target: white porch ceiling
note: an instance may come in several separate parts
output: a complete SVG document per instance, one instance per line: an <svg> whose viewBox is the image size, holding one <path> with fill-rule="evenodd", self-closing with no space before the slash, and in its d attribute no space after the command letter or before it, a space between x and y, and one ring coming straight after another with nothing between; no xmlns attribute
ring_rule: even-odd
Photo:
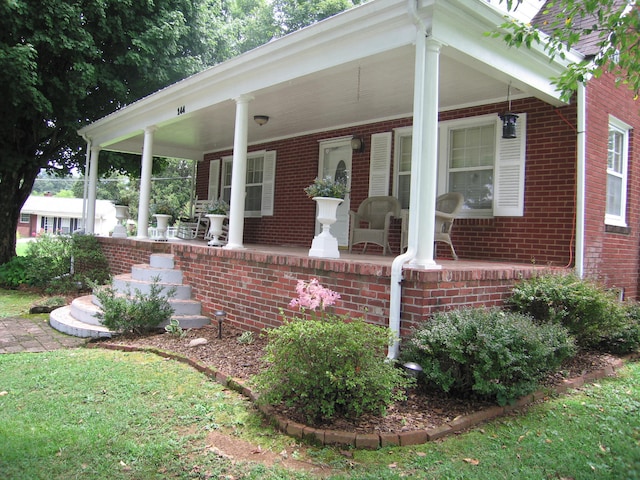
<svg viewBox="0 0 640 480"><path fill-rule="evenodd" d="M144 126L155 125L153 154L202 160L203 153L230 148L233 144L236 108L233 98L240 93L251 94L248 140L250 145L284 137L412 115L415 50L413 42L416 31L403 0L376 0L272 43L165 89L81 130L106 150L141 153ZM552 70L538 52L510 52L499 39L491 39L481 34L490 27L476 24L488 16L492 22L501 19L481 0L424 0L423 14L427 25L443 18L433 29L450 38L452 46L447 46L446 37L440 55L439 106L442 110L501 101L506 101L507 85L512 81L511 96L536 96L553 102L542 80ZM453 32L451 16L459 8L460 31ZM258 126L252 119L253 115L266 115L271 117L266 125ZM472 23L475 30L465 37L464 22ZM530 82L522 74L530 64L532 71ZM176 110L185 104L185 114L178 115ZM491 58L492 48L496 48L495 65ZM479 8L479 18L473 18Z"/></svg>

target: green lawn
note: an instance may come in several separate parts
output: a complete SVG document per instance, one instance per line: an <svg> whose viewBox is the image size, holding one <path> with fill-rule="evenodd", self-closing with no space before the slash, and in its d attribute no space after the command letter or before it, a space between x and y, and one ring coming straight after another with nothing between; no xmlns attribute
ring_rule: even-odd
<svg viewBox="0 0 640 480"><path fill-rule="evenodd" d="M561 396L533 408L525 415L513 415L443 441L419 446L388 448L377 451L353 451L348 455L334 448L307 448L263 425L261 419L248 401L185 365L149 354L79 349L37 354L0 354L0 479L56 479L255 478L278 479L311 478L308 474L232 460L216 454L206 442L207 433L215 429L260 445L263 451L295 450L301 459L334 468L332 479L395 479L403 478L446 479L592 479L640 479L640 363L631 363L614 379L606 379L567 396Z"/></svg>
<svg viewBox="0 0 640 480"><path fill-rule="evenodd" d="M24 314L28 314L30 308L35 302L41 298L41 296L36 294L26 292L0 289L0 318L14 316Z"/></svg>

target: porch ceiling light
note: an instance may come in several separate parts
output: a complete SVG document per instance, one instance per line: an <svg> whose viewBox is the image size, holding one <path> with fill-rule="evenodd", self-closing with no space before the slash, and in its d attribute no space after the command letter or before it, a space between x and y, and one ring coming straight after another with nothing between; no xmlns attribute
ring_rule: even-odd
<svg viewBox="0 0 640 480"><path fill-rule="evenodd" d="M364 140L363 138L359 137L353 137L351 140L351 147L353 151L360 153L364 152L365 147Z"/></svg>
<svg viewBox="0 0 640 480"><path fill-rule="evenodd" d="M511 111L510 88L511 84L510 82L508 86L507 98L508 108L507 112L500 114L499 115L503 123L502 128L502 139L512 139L517 137L516 130L516 124L518 116Z"/></svg>
<svg viewBox="0 0 640 480"><path fill-rule="evenodd" d="M254 115L254 121L260 126L262 126L266 124L269 120L269 116L265 115Z"/></svg>

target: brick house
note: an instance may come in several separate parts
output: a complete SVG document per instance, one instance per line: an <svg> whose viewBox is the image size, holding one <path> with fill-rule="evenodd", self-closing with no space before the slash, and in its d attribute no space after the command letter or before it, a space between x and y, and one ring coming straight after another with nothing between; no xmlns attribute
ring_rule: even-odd
<svg viewBox="0 0 640 480"><path fill-rule="evenodd" d="M110 239L102 241L117 274L154 251L172 252L207 310L225 309L234 323L250 329L278 324L278 309L289 302L296 279L314 276L343 295L342 312L363 314L369 321L390 325L403 334L435 309L463 305L499 305L513 283L546 268L573 268L579 275L597 278L629 299L638 297L640 199L637 194L640 178L637 166L639 111L632 95L606 75L582 85L570 105L562 102L550 81L584 54L572 50L565 59L551 59L539 48L515 50L483 34L503 23L503 12L483 0L375 0L276 40L169 87L82 129L95 168L101 150L142 152L142 184L149 181L153 156L177 156L198 161L196 191L198 199L226 198L231 204L228 245L221 249L186 243L153 244L143 228L133 240ZM407 253L400 254L401 223L396 219L390 236L395 257L342 253L339 259L313 259L304 255L319 227L315 219L316 206L302 191L315 177L347 172L351 189L332 228L342 248L348 243L348 213L369 196L394 195L409 214ZM448 249L434 249L435 198L448 191L462 192L466 202L456 222L453 239L460 261L448 260ZM502 114L509 110L518 115L515 137L503 138ZM149 192L141 188L138 225L148 225ZM352 139L365 146L353 149Z"/></svg>

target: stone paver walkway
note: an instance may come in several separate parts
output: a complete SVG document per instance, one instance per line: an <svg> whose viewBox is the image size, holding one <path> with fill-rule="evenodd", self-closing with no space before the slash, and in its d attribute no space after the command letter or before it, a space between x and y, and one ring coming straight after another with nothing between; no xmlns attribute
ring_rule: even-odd
<svg viewBox="0 0 640 480"><path fill-rule="evenodd" d="M50 327L48 321L41 316L32 319L19 317L14 317L0 318L0 353L41 352L55 350L63 348L72 348L84 345L88 339L69 336L61 333Z"/></svg>

